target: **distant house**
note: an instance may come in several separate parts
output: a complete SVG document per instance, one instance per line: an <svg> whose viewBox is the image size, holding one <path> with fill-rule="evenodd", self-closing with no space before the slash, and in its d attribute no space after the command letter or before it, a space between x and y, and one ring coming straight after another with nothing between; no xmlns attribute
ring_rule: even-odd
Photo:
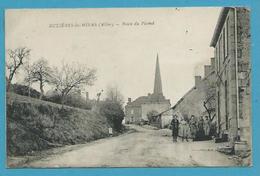
<svg viewBox="0 0 260 176"><path fill-rule="evenodd" d="M128 103L125 107L125 123L131 123L138 124L142 122L143 121L148 121L147 114L151 111L161 112L166 110L170 108L171 104L170 105L170 100L165 98L163 94L162 87L161 76L160 74L159 59L157 54L156 64L155 77L154 86L154 90L152 94L149 93L147 96L143 96L139 97L133 101L131 101L131 98L128 99Z"/></svg>
<svg viewBox="0 0 260 176"><path fill-rule="evenodd" d="M209 65L205 65L204 68L204 77L199 76L195 76L195 84L184 96L179 99L177 103L166 111L163 111L158 114L162 116L162 117L167 115L169 114L170 115L167 119L162 122L162 126L167 126L169 125L172 118L172 115L177 115L179 119L181 117L189 119L193 114L197 119L201 116L208 116L215 121L217 120L216 116L215 107L216 106L215 101L216 96L215 95L215 82L216 78L215 69L215 59L211 57L211 64Z"/></svg>

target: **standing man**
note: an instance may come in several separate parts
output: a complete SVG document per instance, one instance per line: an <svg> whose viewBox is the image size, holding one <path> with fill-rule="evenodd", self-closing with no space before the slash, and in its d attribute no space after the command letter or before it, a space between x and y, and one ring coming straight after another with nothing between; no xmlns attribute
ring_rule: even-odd
<svg viewBox="0 0 260 176"><path fill-rule="evenodd" d="M179 122L177 118L177 115L173 115L173 120L172 118L171 124L172 130L173 142L177 142L178 133L179 127Z"/></svg>
<svg viewBox="0 0 260 176"><path fill-rule="evenodd" d="M198 122L198 131L197 136L198 134L197 138L200 140L204 139L205 135L204 128L204 121L202 116L201 116Z"/></svg>

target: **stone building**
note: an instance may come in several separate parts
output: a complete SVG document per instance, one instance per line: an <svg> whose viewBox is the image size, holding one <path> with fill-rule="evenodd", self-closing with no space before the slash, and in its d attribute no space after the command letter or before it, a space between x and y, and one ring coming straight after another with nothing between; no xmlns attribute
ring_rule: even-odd
<svg viewBox="0 0 260 176"><path fill-rule="evenodd" d="M125 123L133 123L137 124L143 121L148 121L147 114L152 111L158 112L158 113L166 110L170 108L171 104L170 105L170 100L165 98L163 94L162 87L161 77L159 63L159 59L157 54L156 65L155 75L154 84L154 89L152 94L149 93L147 96L143 96L139 97L133 101L132 102L130 97L128 100L128 102L125 108Z"/></svg>
<svg viewBox="0 0 260 176"><path fill-rule="evenodd" d="M215 59L211 57L211 64L209 65L205 65L204 68L204 75L203 77L199 76L195 76L195 85L176 103L171 109L171 113L186 118L190 118L192 114L193 115L197 118L201 116L209 116L214 121L216 120L215 107L215 82L216 78L215 69Z"/></svg>
<svg viewBox="0 0 260 176"><path fill-rule="evenodd" d="M250 12L247 8L237 7L239 8L223 8L220 14L213 36L210 46L214 47L216 62L216 111L218 122L218 129L221 138L223 135L228 136L229 142L240 141L245 141L251 145L251 78L250 49L250 28L249 24Z"/></svg>

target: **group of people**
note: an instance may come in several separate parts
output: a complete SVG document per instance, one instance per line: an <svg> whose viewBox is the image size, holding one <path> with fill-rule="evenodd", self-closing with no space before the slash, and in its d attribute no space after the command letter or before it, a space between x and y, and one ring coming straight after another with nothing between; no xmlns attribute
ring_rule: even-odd
<svg viewBox="0 0 260 176"><path fill-rule="evenodd" d="M178 118L178 116L177 115L173 115L173 118L171 122L171 126L173 139L173 142L177 142L177 140L178 136L182 138L182 141L186 140L187 142L189 139L196 140L200 140L211 137L210 136L211 128L211 122L207 115L203 119L202 115L199 119L196 119L194 115L193 116L192 114L190 119L185 119L182 117Z"/></svg>

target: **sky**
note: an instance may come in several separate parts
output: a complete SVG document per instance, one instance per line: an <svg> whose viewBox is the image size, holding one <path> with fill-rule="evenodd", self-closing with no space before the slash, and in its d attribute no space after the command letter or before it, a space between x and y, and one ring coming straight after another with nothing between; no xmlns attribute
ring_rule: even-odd
<svg viewBox="0 0 260 176"><path fill-rule="evenodd" d="M209 47L221 8L211 7L194 7L192 8L121 8L91 9L41 9L7 10L5 16L5 21L6 49L14 49L20 47L26 47L31 49L30 64L41 58L46 58L51 66L60 67L62 62L75 63L83 64L90 68L97 68L97 79L92 87L85 87L89 94L90 98L96 98L96 94L102 90L106 91L107 87L116 86L123 95L125 100L129 97L133 99L153 92L153 88L156 57L158 53L161 73L163 92L166 98L171 100L172 106L190 89L194 86L194 75L203 75L203 69L205 64L210 64L210 58L214 56L213 48ZM16 76L15 82L22 82L23 74L21 70ZM51 88L46 86L45 92ZM35 83L34 88L39 88Z"/></svg>

